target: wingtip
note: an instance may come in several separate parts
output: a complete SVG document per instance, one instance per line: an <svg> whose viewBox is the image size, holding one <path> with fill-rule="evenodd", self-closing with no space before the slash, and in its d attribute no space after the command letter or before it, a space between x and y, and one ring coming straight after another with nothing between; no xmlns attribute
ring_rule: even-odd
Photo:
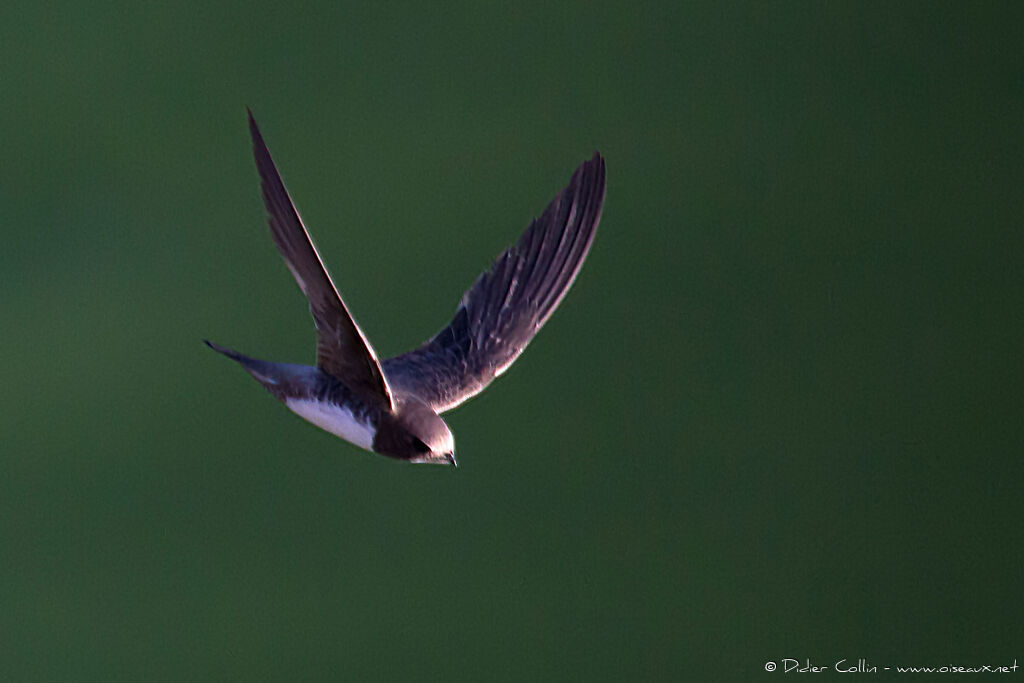
<svg viewBox="0 0 1024 683"><path fill-rule="evenodd" d="M588 161L583 162L578 168L571 181L571 185L582 184L592 184L599 188L600 197L598 203L603 204L604 197L606 189L606 178L607 174L605 157L596 148L593 155Z"/></svg>
<svg viewBox="0 0 1024 683"><path fill-rule="evenodd" d="M261 133L252 111L249 107L246 107L249 127L254 146L258 147L265 147Z"/></svg>
<svg viewBox="0 0 1024 683"><path fill-rule="evenodd" d="M602 183L606 172L606 162L604 157L599 150L595 149L593 154L589 160L583 162L579 167L577 173L583 173L592 170L596 170L602 178Z"/></svg>

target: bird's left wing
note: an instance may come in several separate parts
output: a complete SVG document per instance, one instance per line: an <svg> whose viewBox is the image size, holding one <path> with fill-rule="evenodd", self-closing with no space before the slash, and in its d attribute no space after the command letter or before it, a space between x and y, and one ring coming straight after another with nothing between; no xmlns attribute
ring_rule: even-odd
<svg viewBox="0 0 1024 683"><path fill-rule="evenodd" d="M318 366L341 381L368 402L394 410L391 391L373 348L352 317L329 276L273 161L250 111L249 122L256 162L260 177L264 201L273 238L286 263L309 302L318 333Z"/></svg>

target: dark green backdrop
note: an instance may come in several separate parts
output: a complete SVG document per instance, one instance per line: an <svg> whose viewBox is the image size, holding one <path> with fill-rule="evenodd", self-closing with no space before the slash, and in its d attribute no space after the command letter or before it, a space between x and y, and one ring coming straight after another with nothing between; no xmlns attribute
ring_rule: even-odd
<svg viewBox="0 0 1024 683"><path fill-rule="evenodd" d="M0 281L3 293L0 481L0 677L29 680L280 679L419 680L771 680L765 663L791 658L822 666L863 657L873 666L1024 663L1022 615L1022 241L1024 16L1012 3L601 4L597 3L30 3L17 1L0 8ZM523 358L490 391L450 415L462 468L412 467L368 455L302 422L200 341L204 336L272 360L312 361L314 337L305 302L269 241L245 128L245 105L251 105L342 293L382 355L406 350L440 329L471 281L529 222L596 147L608 158L608 199L595 247L573 291Z"/></svg>

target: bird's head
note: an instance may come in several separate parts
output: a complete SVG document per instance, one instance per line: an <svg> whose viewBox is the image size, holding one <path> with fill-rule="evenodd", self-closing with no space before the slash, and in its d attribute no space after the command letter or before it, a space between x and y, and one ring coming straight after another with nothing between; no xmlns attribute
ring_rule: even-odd
<svg viewBox="0 0 1024 683"><path fill-rule="evenodd" d="M416 398L411 397L397 399L395 412L383 420L375 436L373 447L375 451L414 463L424 463L441 464L457 466L454 451L454 441L452 433L442 418L428 406Z"/></svg>

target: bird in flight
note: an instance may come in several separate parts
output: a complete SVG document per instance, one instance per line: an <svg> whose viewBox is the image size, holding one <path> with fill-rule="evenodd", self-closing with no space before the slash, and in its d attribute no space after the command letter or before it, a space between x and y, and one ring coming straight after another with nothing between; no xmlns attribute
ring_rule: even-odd
<svg viewBox="0 0 1024 683"><path fill-rule="evenodd" d="M381 361L337 291L289 195L250 110L249 125L271 234L287 265L309 302L317 333L317 365L311 366L258 360L206 340L208 346L239 363L272 394L302 418L362 448L408 462L457 465L452 433L440 415L479 393L510 366L553 313L575 279L591 247L601 215L605 191L605 162L599 152L578 167L569 183L523 233L518 242L502 253L465 293L450 324L415 350Z"/></svg>

